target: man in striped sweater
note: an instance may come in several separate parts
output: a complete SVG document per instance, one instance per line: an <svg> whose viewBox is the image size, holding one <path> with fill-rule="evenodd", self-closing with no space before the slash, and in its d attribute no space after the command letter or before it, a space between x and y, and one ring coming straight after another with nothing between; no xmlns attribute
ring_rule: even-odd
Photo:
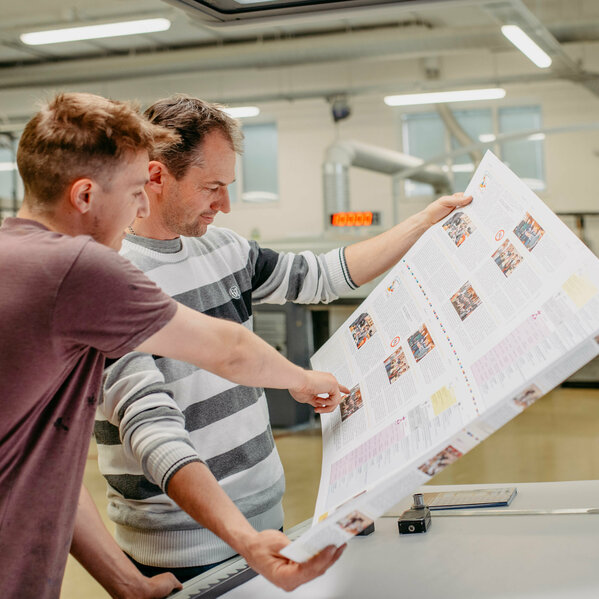
<svg viewBox="0 0 599 599"><path fill-rule="evenodd" d="M263 389L241 386L197 368L170 359L133 353L112 363L105 372L103 401L98 409L95 429L100 469L108 482L109 516L116 524L116 539L123 550L147 576L170 570L183 582L235 554L235 550L202 524L202 488L196 482L193 466L204 462L237 507L255 529L280 529L283 524L282 497L285 485L282 466L274 443ZM210 226L217 213L231 211L226 187L234 181L236 153L241 152L242 134L238 124L217 106L182 95L157 102L145 112L151 121L176 131L182 141L151 156L149 182L146 187L151 207L150 217L135 220L120 252L177 301L206 314L239 322L252 329L252 303L327 302L390 269L430 225L470 201L461 194L439 199L422 212L376 238L318 256L310 252L278 254L225 229Z"/></svg>

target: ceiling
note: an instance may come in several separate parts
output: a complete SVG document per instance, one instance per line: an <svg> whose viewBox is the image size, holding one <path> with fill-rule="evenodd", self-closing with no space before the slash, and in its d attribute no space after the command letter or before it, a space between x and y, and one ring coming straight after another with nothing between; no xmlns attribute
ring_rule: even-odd
<svg viewBox="0 0 599 599"><path fill-rule="evenodd" d="M284 14L261 15L254 11L246 19L240 12L231 23L215 14L214 7L218 1L180 0L103 0L36 0L9 3L5 0L0 26L0 91L75 85L90 82L124 80L177 73L192 73L251 68L265 69L363 60L423 60L427 88L435 89L435 58L464 52L478 52L500 56L517 52L500 33L500 25L508 23L520 24L554 59L550 70L531 69L530 73L502 72L493 76L497 83L507 83L521 80L561 78L579 82L594 93L599 93L598 77L577 59L581 53L572 53L571 48L599 44L599 0L313 0L318 10L311 13L306 0L292 1L302 12L296 14L287 6ZM158 16L172 20L170 30L158 33L39 46L26 46L18 39L21 32ZM323 87L306 92L299 89L293 91L293 97L341 92ZM193 9L192 5L211 5L206 12ZM476 84L464 74L462 85ZM351 92L360 94L360 85L354 85Z"/></svg>

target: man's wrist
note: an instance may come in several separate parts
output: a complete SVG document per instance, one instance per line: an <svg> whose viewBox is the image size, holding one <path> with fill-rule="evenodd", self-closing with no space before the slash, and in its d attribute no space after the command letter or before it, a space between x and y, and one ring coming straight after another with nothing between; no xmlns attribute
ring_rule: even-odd
<svg viewBox="0 0 599 599"><path fill-rule="evenodd" d="M243 531L236 531L231 535L231 539L228 543L236 552L247 560L251 557L259 541L259 532L255 529L246 521L247 525Z"/></svg>
<svg viewBox="0 0 599 599"><path fill-rule="evenodd" d="M149 579L142 575L135 567L135 572L132 571L130 577L126 580L121 580L115 581L110 589L107 589L113 599L137 599L140 597L148 596L149 588Z"/></svg>
<svg viewBox="0 0 599 599"><path fill-rule="evenodd" d="M287 387L289 391L294 392L304 392L308 386L308 378L309 376L308 371L298 366L294 365L295 371L290 380Z"/></svg>
<svg viewBox="0 0 599 599"><path fill-rule="evenodd" d="M421 235L427 230L435 223L432 216L428 212L427 207L411 217L413 220L413 226L418 235Z"/></svg>

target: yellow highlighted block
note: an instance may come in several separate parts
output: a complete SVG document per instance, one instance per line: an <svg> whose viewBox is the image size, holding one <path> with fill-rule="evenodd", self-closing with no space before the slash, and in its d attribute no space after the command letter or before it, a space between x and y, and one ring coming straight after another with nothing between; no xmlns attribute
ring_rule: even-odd
<svg viewBox="0 0 599 599"><path fill-rule="evenodd" d="M598 291L594 284L590 280L583 276L574 273L561 287L580 310L588 301L598 293Z"/></svg>
<svg viewBox="0 0 599 599"><path fill-rule="evenodd" d="M457 403L457 399L455 394L452 389L450 389L444 386L433 394L431 398L433 409L435 416L439 415L444 411Z"/></svg>

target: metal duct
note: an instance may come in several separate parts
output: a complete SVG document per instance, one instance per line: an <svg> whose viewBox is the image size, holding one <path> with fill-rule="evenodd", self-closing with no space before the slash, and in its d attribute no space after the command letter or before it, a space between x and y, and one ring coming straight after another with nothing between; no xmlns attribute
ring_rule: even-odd
<svg viewBox="0 0 599 599"><path fill-rule="evenodd" d="M445 104L437 104L436 107L437 111L450 134L463 146L470 146L475 142L461 126L450 108ZM476 166L482 159L483 155L480 150L473 150L468 153Z"/></svg>
<svg viewBox="0 0 599 599"><path fill-rule="evenodd" d="M327 149L323 166L323 184L325 219L325 228L329 224L328 220L331 213L349 211L349 168L353 166L389 175L394 175L408 169L414 169L422 164L423 160L406 154L355 141L341 141L333 144ZM446 173L439 167L435 165L429 165L412 175L413 180L432 185L437 194L447 193L451 191L451 183Z"/></svg>

